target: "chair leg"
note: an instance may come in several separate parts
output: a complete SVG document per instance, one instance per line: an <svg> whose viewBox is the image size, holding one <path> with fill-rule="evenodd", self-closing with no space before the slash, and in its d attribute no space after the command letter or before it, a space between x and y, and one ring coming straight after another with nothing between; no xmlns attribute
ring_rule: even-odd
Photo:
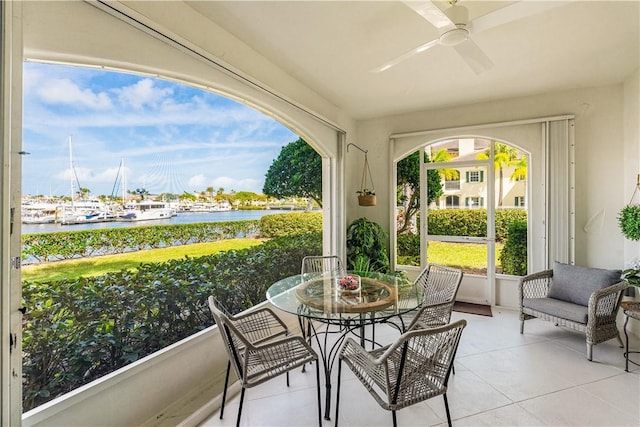
<svg viewBox="0 0 640 427"><path fill-rule="evenodd" d="M317 395L318 417L318 421L319 427L323 426L322 425L322 415L321 402L320 381L320 374L319 363L316 362L316 375ZM337 415L336 417L336 422L337 420Z"/></svg>
<svg viewBox="0 0 640 427"><path fill-rule="evenodd" d="M446 413L448 426L451 427L452 425L450 413L449 409L448 400L445 392L443 395L445 405L445 409Z"/></svg>
<svg viewBox="0 0 640 427"><path fill-rule="evenodd" d="M619 333L619 331L616 336L617 339L620 345L620 348L625 348L624 344Z"/></svg>
<svg viewBox="0 0 640 427"><path fill-rule="evenodd" d="M236 424L236 427L238 427L240 426L240 422L243 404L245 392L245 389L243 385L241 392L240 402L238 412Z"/></svg>
<svg viewBox="0 0 640 427"><path fill-rule="evenodd" d="M303 317L298 315L298 319L300 328L304 339L309 342L310 340L308 335L307 334L307 320ZM306 364L303 364L301 370L303 373L306 372Z"/></svg>
<svg viewBox="0 0 640 427"><path fill-rule="evenodd" d="M589 361L592 361L593 345L591 343L587 343L587 356Z"/></svg>
<svg viewBox="0 0 640 427"><path fill-rule="evenodd" d="M394 410L392 410L392 415L393 427L397 427L397 420L396 411Z"/></svg>
<svg viewBox="0 0 640 427"><path fill-rule="evenodd" d="M521 320L520 329L520 334L523 334L524 330L524 320Z"/></svg>
<svg viewBox="0 0 640 427"><path fill-rule="evenodd" d="M286 382L288 388L290 386L289 379L289 372L286 372Z"/></svg>
<svg viewBox="0 0 640 427"><path fill-rule="evenodd" d="M229 359L227 366L224 387L222 400L220 414L220 419L224 418L223 417L224 410L226 398L228 383L231 365L231 363Z"/></svg>
<svg viewBox="0 0 640 427"><path fill-rule="evenodd" d="M343 359L339 359L338 364L337 388L336 400L335 417L335 424L334 422L335 427L338 427L339 404L340 398L341 380L342 360Z"/></svg>

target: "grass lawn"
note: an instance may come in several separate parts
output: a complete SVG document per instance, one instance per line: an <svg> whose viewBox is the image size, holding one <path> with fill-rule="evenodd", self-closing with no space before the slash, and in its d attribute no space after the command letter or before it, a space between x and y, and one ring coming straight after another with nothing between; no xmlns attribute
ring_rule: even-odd
<svg viewBox="0 0 640 427"><path fill-rule="evenodd" d="M475 273L486 274L487 252L487 244L442 242L430 241L428 248L428 262L438 264L461 268L470 273ZM503 246L503 243L496 243L496 263L499 264L499 256Z"/></svg>
<svg viewBox="0 0 640 427"><path fill-rule="evenodd" d="M193 258L225 251L242 249L261 244L262 240L254 239L229 239L216 242L194 244L133 252L124 254L108 255L72 260L67 260L38 264L26 265L21 268L22 280L35 281L47 281L97 276L110 272L126 269L136 269L141 263L157 263L188 256Z"/></svg>

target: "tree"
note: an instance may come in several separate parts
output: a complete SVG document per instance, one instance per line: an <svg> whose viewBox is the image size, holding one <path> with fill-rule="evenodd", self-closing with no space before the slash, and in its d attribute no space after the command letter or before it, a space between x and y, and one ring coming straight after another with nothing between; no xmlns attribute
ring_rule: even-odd
<svg viewBox="0 0 640 427"><path fill-rule="evenodd" d="M149 195L149 191L143 188L136 188L138 189L134 190L134 194L135 194L141 197L141 200L145 200L145 196Z"/></svg>
<svg viewBox="0 0 640 427"><path fill-rule="evenodd" d="M300 137L298 140L283 147L278 157L274 160L266 174L263 189L265 195L278 198L291 197L304 197L313 199L322 207L322 160L320 155Z"/></svg>
<svg viewBox="0 0 640 427"><path fill-rule="evenodd" d="M207 196L207 200L211 200L212 196L213 196L214 188L211 186L210 186L206 188L205 192Z"/></svg>
<svg viewBox="0 0 640 427"><path fill-rule="evenodd" d="M498 207L501 207L503 202L503 168L515 165L517 169L522 166L519 157L519 151L511 146L498 142L494 142L494 168L498 170L499 174L498 185L499 183ZM486 160L489 159L490 151L488 150L477 155L478 159ZM515 172L511 176L511 180L515 179L514 176ZM517 176L522 175L520 171ZM526 159L525 161L525 170L526 168ZM526 175L526 169L525 171L525 177Z"/></svg>
<svg viewBox="0 0 640 427"><path fill-rule="evenodd" d="M411 223L411 219L417 214L420 209L420 151L416 151L398 162L397 167L397 174L398 196L399 202L404 205L402 222L397 231L401 233L407 230ZM443 193L439 170L429 170L427 173L427 205L438 199ZM425 162L430 162L428 155L425 152Z"/></svg>
<svg viewBox="0 0 640 427"><path fill-rule="evenodd" d="M179 196L179 200L184 201L196 201L197 199L197 197L193 194L185 191L180 195Z"/></svg>
<svg viewBox="0 0 640 427"><path fill-rule="evenodd" d="M259 195L253 192L243 191L238 191L233 197L233 202L239 202L237 203L244 205L242 206L250 205L252 201L255 201L260 199Z"/></svg>
<svg viewBox="0 0 640 427"><path fill-rule="evenodd" d="M83 199L91 193L91 190L85 187L80 187L76 193L80 199Z"/></svg>
<svg viewBox="0 0 640 427"><path fill-rule="evenodd" d="M510 178L512 180L522 180L526 179L527 175L527 171L528 163L527 156L522 156L521 158L514 161L513 165L515 168Z"/></svg>

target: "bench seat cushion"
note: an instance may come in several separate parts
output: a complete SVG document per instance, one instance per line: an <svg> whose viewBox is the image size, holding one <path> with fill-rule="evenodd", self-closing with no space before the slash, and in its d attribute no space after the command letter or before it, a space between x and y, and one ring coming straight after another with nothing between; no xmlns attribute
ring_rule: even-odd
<svg viewBox="0 0 640 427"><path fill-rule="evenodd" d="M553 269L553 273L551 286L548 297L567 302L578 304L582 306L588 306L589 299L592 293L621 281L621 270L612 270L584 267L555 262Z"/></svg>
<svg viewBox="0 0 640 427"><path fill-rule="evenodd" d="M587 324L588 316L588 307L556 299L552 298L532 298L532 299L523 299L523 306L527 308L560 318L583 324Z"/></svg>

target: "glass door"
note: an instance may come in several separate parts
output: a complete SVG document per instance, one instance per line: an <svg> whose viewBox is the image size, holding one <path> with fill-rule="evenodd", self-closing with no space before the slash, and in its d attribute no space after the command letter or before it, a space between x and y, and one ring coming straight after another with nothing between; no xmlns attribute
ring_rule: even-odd
<svg viewBox="0 0 640 427"><path fill-rule="evenodd" d="M492 145L490 140L478 138L458 138L439 141L424 148L424 173L426 184L425 191L430 202L425 208L426 212L423 228L425 237L423 250L426 255L426 262L461 268L465 274L467 285L459 291L458 300L489 305L491 301L491 286L494 270L487 267L495 264L495 229L493 225L493 209L489 209L494 203L494 182L490 159Z"/></svg>

